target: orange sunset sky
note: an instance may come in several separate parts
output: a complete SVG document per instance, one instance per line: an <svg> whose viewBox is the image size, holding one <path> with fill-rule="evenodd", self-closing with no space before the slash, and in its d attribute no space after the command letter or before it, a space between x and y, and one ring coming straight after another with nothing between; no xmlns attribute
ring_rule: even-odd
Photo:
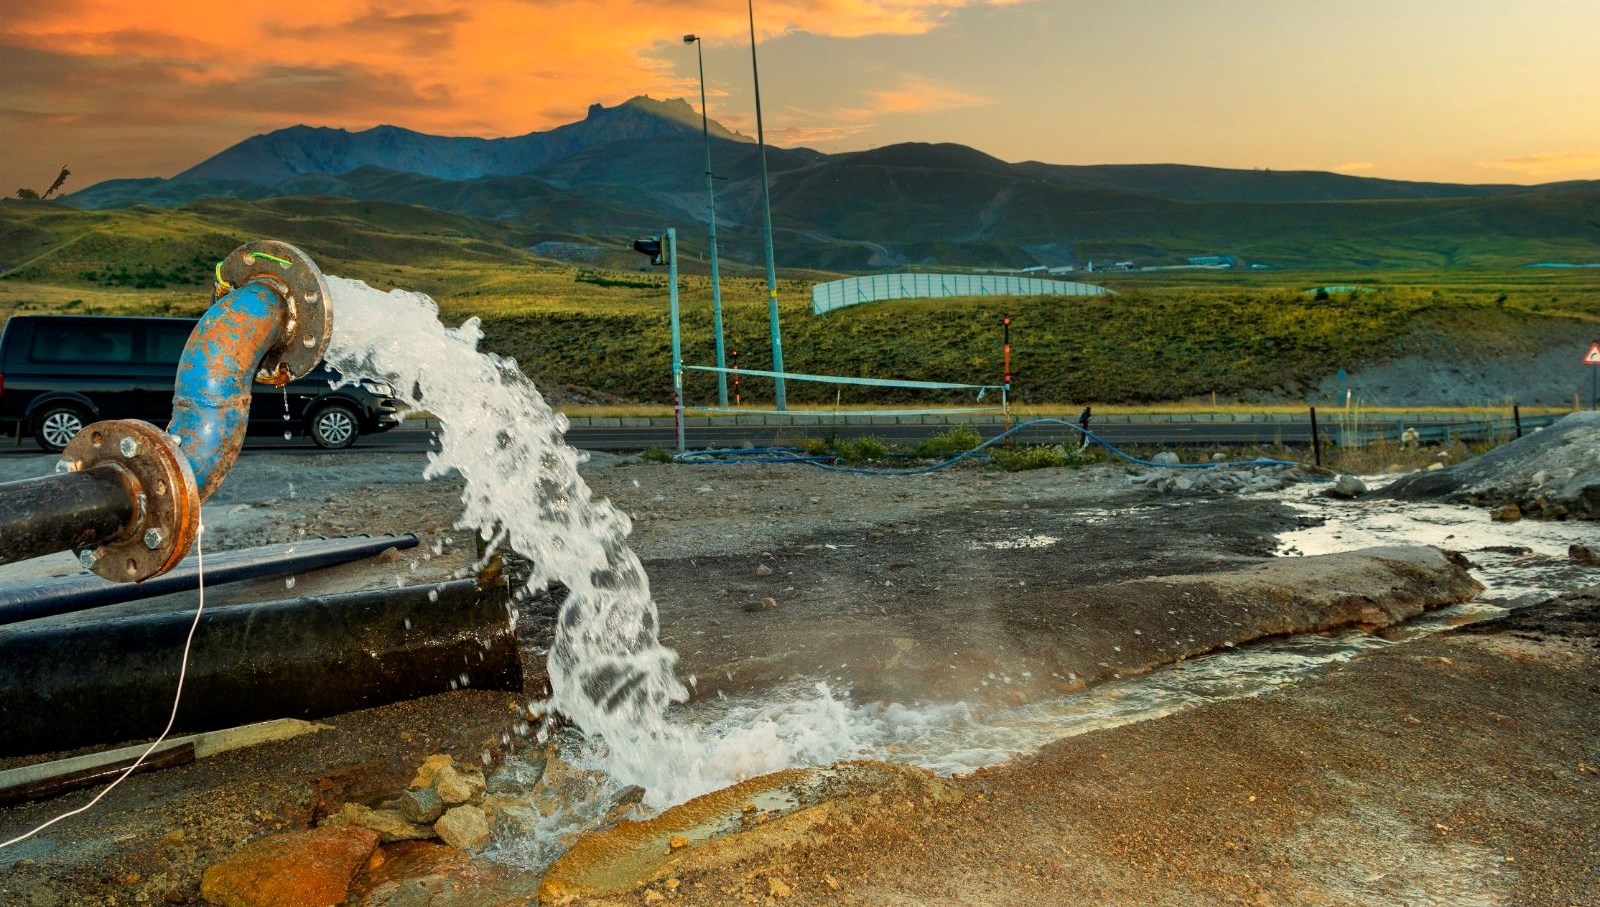
<svg viewBox="0 0 1600 907"><path fill-rule="evenodd" d="M1121 0L757 0L763 98L770 141L836 152L910 140L963 142L1006 159L1077 163L1177 162L1232 167L1307 168L1404 179L1524 183L1600 177L1600 0ZM591 102L613 105L635 95L699 98L693 50L680 42L687 31L704 35L711 116L754 135L747 23L744 1L620 2L613 0L285 0L257 5L156 0L0 0L0 188L46 187L62 163L73 169L68 191L113 177L169 176L254 133L299 123L359 129L385 123L441 134L511 136L579 119Z"/></svg>

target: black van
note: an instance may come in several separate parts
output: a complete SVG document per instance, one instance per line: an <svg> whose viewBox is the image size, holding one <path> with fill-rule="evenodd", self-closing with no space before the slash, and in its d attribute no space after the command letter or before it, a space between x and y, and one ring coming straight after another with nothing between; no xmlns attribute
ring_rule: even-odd
<svg viewBox="0 0 1600 907"><path fill-rule="evenodd" d="M139 418L161 426L169 422L178 361L196 319L141 317L20 315L9 318L0 337L0 424L19 441L29 432L44 449L57 453L86 424L105 419ZM349 447L360 434L386 431L401 423L389 387L372 382L334 387L340 376L324 365L284 388L255 384L248 430L253 433L304 433L325 449Z"/></svg>

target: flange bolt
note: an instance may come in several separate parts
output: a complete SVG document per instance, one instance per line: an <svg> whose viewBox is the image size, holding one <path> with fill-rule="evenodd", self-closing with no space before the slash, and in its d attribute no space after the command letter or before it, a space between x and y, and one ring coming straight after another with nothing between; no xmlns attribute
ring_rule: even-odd
<svg viewBox="0 0 1600 907"><path fill-rule="evenodd" d="M156 550L160 548L164 540L164 534L160 528L151 528L146 530L143 536L143 541L146 547L151 550Z"/></svg>
<svg viewBox="0 0 1600 907"><path fill-rule="evenodd" d="M132 459L139 454L139 444L137 440L130 436L124 436L121 440L119 446L119 451L124 458Z"/></svg>
<svg viewBox="0 0 1600 907"><path fill-rule="evenodd" d="M99 559L99 554L97 550L93 549L84 549L78 553L78 559L82 567L86 570L93 570L95 565Z"/></svg>

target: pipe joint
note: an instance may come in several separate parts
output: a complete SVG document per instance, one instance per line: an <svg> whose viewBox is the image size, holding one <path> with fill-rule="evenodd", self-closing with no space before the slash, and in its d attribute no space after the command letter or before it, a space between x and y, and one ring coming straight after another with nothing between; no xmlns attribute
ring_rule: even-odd
<svg viewBox="0 0 1600 907"><path fill-rule="evenodd" d="M81 564L101 577L119 582L137 582L170 570L186 555L199 530L200 502L193 472L175 439L150 424L136 419L97 422L83 429L64 449L61 461L68 472L93 472L113 474L122 481L130 507L130 519L117 530L76 551Z"/></svg>

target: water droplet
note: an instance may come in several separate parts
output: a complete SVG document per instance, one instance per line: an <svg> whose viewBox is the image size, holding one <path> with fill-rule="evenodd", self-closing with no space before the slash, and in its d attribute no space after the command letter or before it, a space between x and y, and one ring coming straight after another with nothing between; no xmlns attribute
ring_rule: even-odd
<svg viewBox="0 0 1600 907"><path fill-rule="evenodd" d="M439 593L437 589L433 589L428 592L428 600L431 602L436 602L439 597Z"/></svg>
<svg viewBox="0 0 1600 907"><path fill-rule="evenodd" d="M411 619L407 618L404 621L404 625L406 630L410 630L412 627Z"/></svg>
<svg viewBox="0 0 1600 907"><path fill-rule="evenodd" d="M295 588L296 581L296 577L290 576L285 579L285 587L289 589Z"/></svg>
<svg viewBox="0 0 1600 907"><path fill-rule="evenodd" d="M292 439L292 431L286 429L283 434L283 438L286 440Z"/></svg>

